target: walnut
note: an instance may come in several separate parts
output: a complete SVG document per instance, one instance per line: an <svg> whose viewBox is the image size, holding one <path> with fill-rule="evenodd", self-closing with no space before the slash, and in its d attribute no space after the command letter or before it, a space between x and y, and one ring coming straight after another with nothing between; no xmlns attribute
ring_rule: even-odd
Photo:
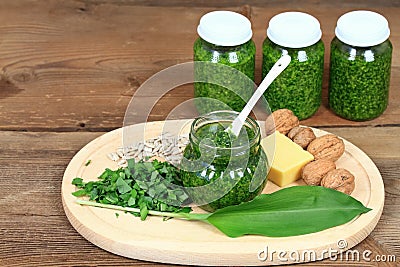
<svg viewBox="0 0 400 267"><path fill-rule="evenodd" d="M355 187L355 179L354 175L349 172L348 170L340 168L341 169L336 169L329 172L325 175L321 181L321 186L328 187L326 188L331 188L349 195L352 193Z"/></svg>
<svg viewBox="0 0 400 267"><path fill-rule="evenodd" d="M288 132L287 136L291 139L293 139L298 133L302 131L303 127L299 126L297 126L293 128Z"/></svg>
<svg viewBox="0 0 400 267"><path fill-rule="evenodd" d="M275 130L285 135L293 128L299 125L299 121L298 119L291 110L285 109L279 109L275 111L267 118L265 126L267 135L272 134Z"/></svg>
<svg viewBox="0 0 400 267"><path fill-rule="evenodd" d="M308 145L307 150L309 152L313 155L315 159L329 159L335 161L343 155L345 148L344 141L339 138L335 135L331 134L329 134L322 136L318 137L315 139Z"/></svg>
<svg viewBox="0 0 400 267"><path fill-rule="evenodd" d="M336 166L334 162L330 160L326 159L318 159L307 164L303 167L301 175L306 184L311 185L320 185L322 179L327 173L336 168Z"/></svg>
<svg viewBox="0 0 400 267"><path fill-rule="evenodd" d="M298 126L291 129L288 134L288 137L294 141L292 142L294 142L299 145L304 149L308 148L307 147L316 137L312 129L307 127L302 127Z"/></svg>

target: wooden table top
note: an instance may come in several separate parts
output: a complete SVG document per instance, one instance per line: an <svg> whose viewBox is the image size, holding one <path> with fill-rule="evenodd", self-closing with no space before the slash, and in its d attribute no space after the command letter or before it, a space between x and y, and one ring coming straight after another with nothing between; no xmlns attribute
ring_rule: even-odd
<svg viewBox="0 0 400 267"><path fill-rule="evenodd" d="M323 104L316 114L302 124L327 130L348 140L366 152L376 164L381 172L385 186L385 204L382 216L374 231L354 249L361 251L371 250L374 255L394 255L397 262L355 262L327 260L305 264L305 266L396 266L400 260L400 154L400 49L400 1L311 1L261 1L198 1L174 0L170 1L152 0L148 1L132 0L109 1L101 0L76 0L56 1L15 0L0 2L0 216L0 266L125 266L160 265L124 258L107 252L91 244L76 232L65 216L61 201L61 183L64 170L74 154L94 138L122 126L126 107L139 86L155 73L170 66L192 60L192 44L197 37L196 29L200 16L209 11L219 9L239 11L251 18L257 50L256 67L256 82L260 82L261 62L261 46L268 20L275 14L290 10L307 12L318 18L321 23L326 51ZM393 56L389 106L384 114L375 120L364 122L351 122L335 116L327 107L327 91L329 48L337 18L344 13L356 9L369 9L383 14L389 20L394 51ZM193 97L193 85L185 85L170 91L157 102L149 116L150 121L165 119L169 112L179 104ZM151 91L143 97L143 103L155 100ZM183 110L177 116L186 117L188 110Z"/></svg>

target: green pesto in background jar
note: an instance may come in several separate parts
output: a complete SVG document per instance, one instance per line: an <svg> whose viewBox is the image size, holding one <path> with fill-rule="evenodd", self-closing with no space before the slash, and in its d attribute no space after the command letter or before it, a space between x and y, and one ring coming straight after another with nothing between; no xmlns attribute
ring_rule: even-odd
<svg viewBox="0 0 400 267"><path fill-rule="evenodd" d="M265 77L274 64L282 55L289 54L292 59L290 64L270 86L264 94L272 111L279 109L286 108L292 110L299 119L305 119L313 115L318 109L321 103L322 85L322 81L324 65L324 45L321 39L321 34L320 25L317 19L308 14L297 12L286 12L277 15L270 20L266 38L263 45L262 77Z"/></svg>
<svg viewBox="0 0 400 267"><path fill-rule="evenodd" d="M195 80L200 82L195 82L194 87L195 105L200 114L204 114L213 111L231 109L237 111L241 111L252 94L254 90L255 48L255 44L251 39L252 35L251 24L247 18L237 13L228 11L216 11L205 14L201 19L198 28L198 33L200 37L194 42L194 61L198 61L222 64L231 67L249 77L244 79L226 68L216 68L213 66L202 64L195 64Z"/></svg>
<svg viewBox="0 0 400 267"><path fill-rule="evenodd" d="M392 51L392 45L388 39L390 32L387 21L382 15L369 11L353 11L346 14L339 18L335 32L336 36L331 43L330 68L329 95L329 107L338 115L349 120L360 121L373 119L381 115L387 109L389 92ZM359 21L356 25L352 21Z"/></svg>
<svg viewBox="0 0 400 267"><path fill-rule="evenodd" d="M266 155L260 144L261 136L258 124L252 118L247 118L243 128L238 137L233 136L225 131L239 113L231 111L217 111L202 116L198 118L192 123L190 135L190 142L184 151L183 159L188 160L181 170L180 176L185 187L195 187L194 193L189 193L192 199L195 203L200 204L200 207L208 211L213 211L228 206L239 204L242 202L249 201L261 193L267 181L266 177L268 172ZM204 186L210 186L207 188L200 188Z"/></svg>

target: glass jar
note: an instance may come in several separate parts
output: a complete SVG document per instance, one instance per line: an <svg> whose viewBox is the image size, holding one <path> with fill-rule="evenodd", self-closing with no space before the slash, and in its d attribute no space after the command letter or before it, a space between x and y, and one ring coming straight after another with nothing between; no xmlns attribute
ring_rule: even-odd
<svg viewBox="0 0 400 267"><path fill-rule="evenodd" d="M195 105L200 114L204 114L213 111L230 109L241 111L252 94L254 90L255 50L255 44L251 39L252 35L251 24L249 20L244 16L235 12L225 11L215 11L206 14L201 19L197 30L200 37L194 42L195 81L202 81L194 84ZM197 61L222 64L231 67L247 76L245 80L226 68L214 68L217 67L209 64L196 64Z"/></svg>
<svg viewBox="0 0 400 267"><path fill-rule="evenodd" d="M369 11L354 11L345 14L339 18L335 32L336 36L331 43L330 66L329 93L328 99L330 108L338 115L349 120L360 121L373 119L381 115L385 110L388 104L392 51L392 45L389 39L390 32L387 20L381 15L377 13Z"/></svg>
<svg viewBox="0 0 400 267"><path fill-rule="evenodd" d="M181 178L184 186L191 189L188 193L193 201L206 211L211 211L250 200L261 193L267 181L266 177L268 172L267 159L266 155L260 144L260 129L256 121L248 117L238 137L234 137L229 133L224 131L233 121L237 117L238 113L233 111L217 111L206 114L195 119L192 123L189 138L190 142L184 150L183 158L181 164Z"/></svg>
<svg viewBox="0 0 400 267"><path fill-rule="evenodd" d="M309 14L298 12L285 12L275 16L270 20L266 38L263 45L262 77L265 77L276 61L282 56L288 54L291 56L292 60L288 67L281 73L265 92L264 95L272 111L284 108L292 110L299 119L305 119L313 115L318 109L321 103L322 83L324 64L324 45L320 38L322 34L318 20Z"/></svg>

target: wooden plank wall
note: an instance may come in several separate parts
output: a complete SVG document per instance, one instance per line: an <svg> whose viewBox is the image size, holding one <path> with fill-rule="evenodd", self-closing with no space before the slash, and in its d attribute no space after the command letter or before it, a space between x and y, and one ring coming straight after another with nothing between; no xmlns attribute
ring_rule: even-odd
<svg viewBox="0 0 400 267"><path fill-rule="evenodd" d="M192 60L192 45L197 36L195 29L201 15L220 6L228 5L228 1L213 2L204 1L1 1L0 9L0 130L56 131L91 131L115 129L122 126L125 110L132 96L141 84L154 74L167 67ZM334 115L327 107L327 90L329 55L329 45L337 18L350 9L367 7L369 1L342 1L340 7L332 8L330 1L249 1L252 5L240 6L244 1L234 1L227 9L241 11L251 17L257 49L257 82L260 82L261 56L261 44L264 38L267 21L274 15L282 11L295 10L307 12L317 17L321 23L326 51L324 86L324 102L316 115L302 123L314 126L341 126L352 125L361 126L398 125L400 120L400 90L393 89L400 81L399 51L395 50L393 57L390 104L384 115L373 121L362 123L349 122ZM158 101L148 120L162 120L176 105L194 97L192 84L171 91ZM397 41L400 28L397 9L390 8L398 5L400 1L375 1L372 10L383 13L389 19L392 32L392 39ZM189 107L180 114L195 114L195 110Z"/></svg>

